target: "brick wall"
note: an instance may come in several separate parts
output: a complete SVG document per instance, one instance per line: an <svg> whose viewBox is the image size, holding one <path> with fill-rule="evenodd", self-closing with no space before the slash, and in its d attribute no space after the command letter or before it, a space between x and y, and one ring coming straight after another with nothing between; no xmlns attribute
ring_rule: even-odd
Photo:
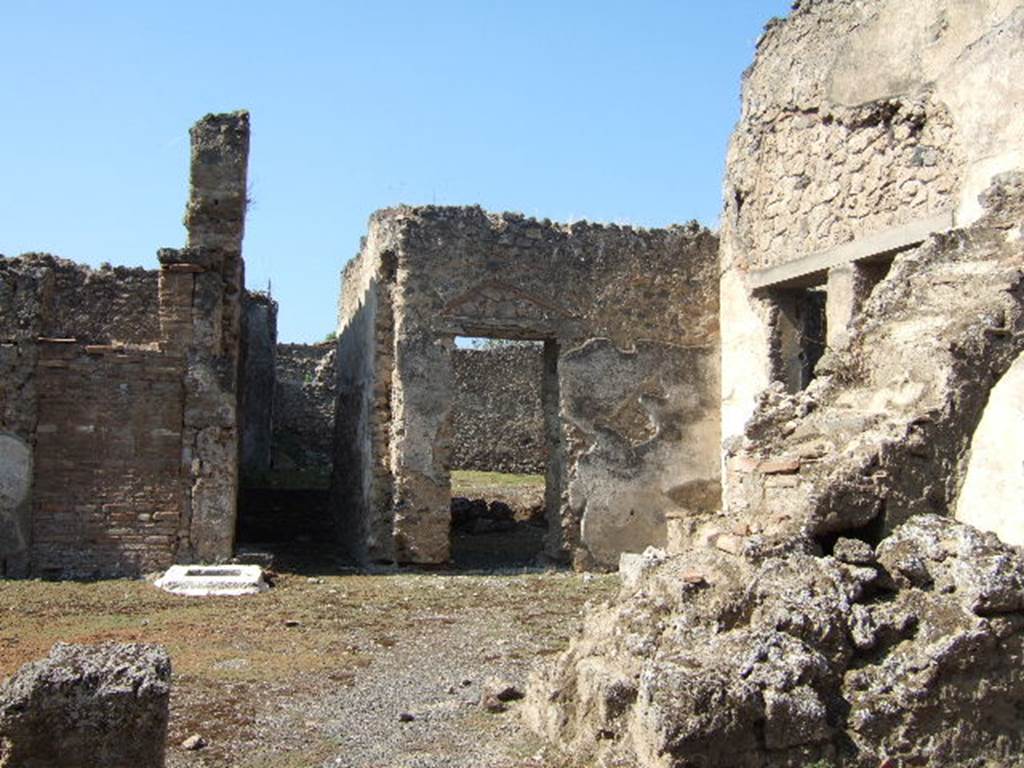
<svg viewBox="0 0 1024 768"><path fill-rule="evenodd" d="M183 406L183 359L154 351L124 350L65 342L41 341L36 376L39 398L33 502L32 553L33 573L44 576L136 575L167 567L173 562L185 507L186 477L181 466L181 435Z"/></svg>

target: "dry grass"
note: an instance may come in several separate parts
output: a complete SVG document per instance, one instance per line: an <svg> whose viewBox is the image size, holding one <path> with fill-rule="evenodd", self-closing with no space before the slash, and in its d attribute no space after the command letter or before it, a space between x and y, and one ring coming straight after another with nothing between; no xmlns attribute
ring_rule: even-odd
<svg viewBox="0 0 1024 768"><path fill-rule="evenodd" d="M452 495L471 496L479 489L486 489L501 488L505 489L520 488L529 489L538 488L543 490L545 483L544 475L534 474L519 474L465 470L451 471Z"/></svg>
<svg viewBox="0 0 1024 768"><path fill-rule="evenodd" d="M280 574L273 589L262 595L237 598L187 598L163 593L145 581L116 580L91 583L24 581L0 581L0 679L12 674L24 662L44 656L56 641L92 643L107 640L161 643L170 651L174 670L171 734L172 748L193 732L201 732L212 744L197 757L171 754L171 764L280 768L317 765L337 750L337 744L282 703L315 698L338 687L356 684L361 671L380 654L388 654L405 632L455 622L463 612L486 611L496 604L540 641L543 656L565 647L586 599L605 599L615 586L614 579L538 574L502 577L407 573L388 575L329 575L313 578L291 574ZM266 731L267 718L288 709L287 720L277 731L294 733L295 739L282 741Z"/></svg>

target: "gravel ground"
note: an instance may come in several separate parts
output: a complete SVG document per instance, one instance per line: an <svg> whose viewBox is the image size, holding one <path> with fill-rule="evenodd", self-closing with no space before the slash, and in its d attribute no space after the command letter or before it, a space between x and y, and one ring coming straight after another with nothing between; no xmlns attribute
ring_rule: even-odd
<svg viewBox="0 0 1024 768"><path fill-rule="evenodd" d="M619 587L615 575L579 575L563 571L511 570L472 574L464 570L431 572L396 570L369 575L335 565L330 557L318 557L316 543L297 540L283 547L274 588L261 595L242 598L185 598L166 594L144 581L117 580L88 583L0 580L0 681L27 661L44 656L54 642L134 641L160 643L169 650L174 668L167 766L171 768L561 768L567 764L523 727L515 701L507 712L492 714L479 705L482 688L496 677L523 688L531 669L540 661L562 651L579 629L588 606L608 600ZM517 547L515 535L503 540L472 536L470 555L494 555L493 546ZM538 491L502 488L488 493L522 505ZM187 750L182 744L190 737L201 736L203 748Z"/></svg>
<svg viewBox="0 0 1024 768"><path fill-rule="evenodd" d="M118 581L92 583L0 582L0 679L28 659L42 657L53 642L120 640L161 643L169 649L174 667L168 758L168 768L422 768L446 766L472 768L562 767L565 763L523 727L516 701L503 713L492 714L479 705L487 681L500 678L522 689L534 664L563 650L592 605L608 600L617 588L616 576L523 571L503 574L396 572L374 575L351 572L310 577L293 573L280 574L272 591L247 598L182 598L165 594L146 582ZM206 745L193 751L182 745L191 736L200 736Z"/></svg>
<svg viewBox="0 0 1024 768"><path fill-rule="evenodd" d="M476 608L447 616L423 617L415 628L403 633L389 653L380 655L357 679L354 686L319 703L313 711L326 725L325 732L341 746L337 755L325 764L349 768L384 766L407 768L429 768L455 766L498 768L547 764L540 743L523 729L514 704L508 713L489 714L479 706L483 684L491 677L503 678L523 689L532 659L545 649L543 641L499 608ZM501 581L494 580L483 588L493 590ZM404 723L402 715L412 715L412 720Z"/></svg>

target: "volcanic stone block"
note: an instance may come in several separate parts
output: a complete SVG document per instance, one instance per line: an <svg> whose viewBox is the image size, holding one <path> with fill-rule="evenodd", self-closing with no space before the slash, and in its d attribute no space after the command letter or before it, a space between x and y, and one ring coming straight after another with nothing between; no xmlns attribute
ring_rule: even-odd
<svg viewBox="0 0 1024 768"><path fill-rule="evenodd" d="M0 766L12 768L97 768L163 768L169 709L171 662L164 648L156 645L108 643L96 646L56 644L46 659L26 664L0 690Z"/></svg>

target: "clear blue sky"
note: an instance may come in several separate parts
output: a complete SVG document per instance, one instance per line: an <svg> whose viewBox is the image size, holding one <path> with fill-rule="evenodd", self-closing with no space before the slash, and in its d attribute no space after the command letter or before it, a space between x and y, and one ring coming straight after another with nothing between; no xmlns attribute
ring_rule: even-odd
<svg viewBox="0 0 1024 768"><path fill-rule="evenodd" d="M0 253L10 256L36 249L90 264L156 265L155 250L184 244L181 220L187 193L188 127L205 113L245 108L251 111L250 209L245 246L248 285L262 289L270 278L279 304L281 340L317 341L334 328L340 268L354 255L372 210L400 203L474 204L558 220L589 219L658 227L695 218L713 227L717 223L726 140L738 115L740 78L765 21L789 10L784 0L635 0L458 0L372 2L112 1L21 2L0 0L0 105Z"/></svg>

